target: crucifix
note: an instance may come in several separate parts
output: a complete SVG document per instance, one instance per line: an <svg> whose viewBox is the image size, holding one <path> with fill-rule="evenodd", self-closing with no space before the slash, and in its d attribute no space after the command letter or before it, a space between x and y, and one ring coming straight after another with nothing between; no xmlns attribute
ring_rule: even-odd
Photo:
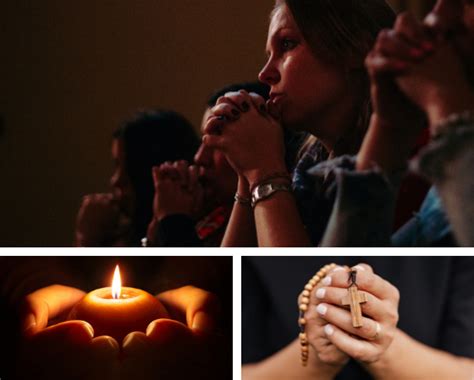
<svg viewBox="0 0 474 380"><path fill-rule="evenodd" d="M342 298L341 302L343 306L349 306L352 318L352 323L353 327L362 327L362 313L360 304L367 302L367 298L365 293L358 292L358 289L356 283L356 277L357 271L351 270L349 274L349 278L348 281L350 284L348 288L348 294Z"/></svg>

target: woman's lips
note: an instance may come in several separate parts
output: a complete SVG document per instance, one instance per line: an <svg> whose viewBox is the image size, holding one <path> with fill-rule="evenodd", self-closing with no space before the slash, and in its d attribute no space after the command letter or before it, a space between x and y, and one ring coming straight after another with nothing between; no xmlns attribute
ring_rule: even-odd
<svg viewBox="0 0 474 380"><path fill-rule="evenodd" d="M284 96L284 94L278 93L271 93L270 95L270 99L268 104L268 111L272 117L273 116L275 119L279 119L281 116L281 111L282 103Z"/></svg>
<svg viewBox="0 0 474 380"><path fill-rule="evenodd" d="M284 95L280 93L270 94L270 101L275 105L279 103L283 97Z"/></svg>

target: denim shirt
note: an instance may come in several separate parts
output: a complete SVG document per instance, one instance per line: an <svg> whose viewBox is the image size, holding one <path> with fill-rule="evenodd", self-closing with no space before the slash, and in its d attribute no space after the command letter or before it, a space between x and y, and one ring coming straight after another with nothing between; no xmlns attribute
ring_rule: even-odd
<svg viewBox="0 0 474 380"><path fill-rule="evenodd" d="M424 200L419 212L404 225L393 235L391 240L393 246L405 247L428 246L450 246L454 245L451 226L443 209L441 200L435 188L433 186L429 191Z"/></svg>
<svg viewBox="0 0 474 380"><path fill-rule="evenodd" d="M424 148L414 166L417 170L431 179L435 187L427 195L418 214L398 231L391 240L390 232L392 224L396 190L400 179L398 174L387 177L376 167L371 171L355 172L355 157L342 157L321 163L307 171L308 175L318 178L322 176L334 178L332 193L335 201L326 231L322 239L322 246L382 246L392 244L399 246L442 246L459 244L474 246L474 181L471 174L474 161L474 123L461 125L457 125L445 130L443 134L434 139Z"/></svg>

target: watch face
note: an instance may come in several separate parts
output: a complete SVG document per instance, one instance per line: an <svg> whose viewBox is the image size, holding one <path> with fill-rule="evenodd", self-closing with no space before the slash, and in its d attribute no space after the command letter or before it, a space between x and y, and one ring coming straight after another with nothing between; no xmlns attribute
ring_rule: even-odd
<svg viewBox="0 0 474 380"><path fill-rule="evenodd" d="M260 187L259 186L259 190L257 194L258 197L264 197L268 195L271 192L272 188L272 184L265 184Z"/></svg>
<svg viewBox="0 0 474 380"><path fill-rule="evenodd" d="M258 186L253 190L252 195L252 199L251 203L253 208L258 201L259 201L267 198L276 192L282 190L291 192L291 187L287 185L283 184L278 184L266 183L268 184L263 184Z"/></svg>

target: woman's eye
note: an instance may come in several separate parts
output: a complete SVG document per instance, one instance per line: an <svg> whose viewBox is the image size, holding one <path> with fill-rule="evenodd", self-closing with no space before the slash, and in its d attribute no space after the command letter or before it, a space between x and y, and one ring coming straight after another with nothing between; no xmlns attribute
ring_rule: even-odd
<svg viewBox="0 0 474 380"><path fill-rule="evenodd" d="M287 51L293 49L296 45L296 41L289 39L283 39L281 43L281 45L284 51Z"/></svg>

